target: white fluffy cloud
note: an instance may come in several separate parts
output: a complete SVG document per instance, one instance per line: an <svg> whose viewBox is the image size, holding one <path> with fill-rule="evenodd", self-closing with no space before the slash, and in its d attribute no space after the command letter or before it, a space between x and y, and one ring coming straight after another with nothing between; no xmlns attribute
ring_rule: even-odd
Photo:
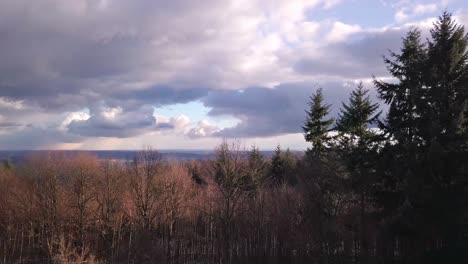
<svg viewBox="0 0 468 264"><path fill-rule="evenodd" d="M409 20L416 17L427 14L431 14L435 12L442 7L448 5L442 1L439 3L413 3L410 1L404 0L398 2L395 5L397 10L395 14L395 20L399 23L405 22Z"/></svg>
<svg viewBox="0 0 468 264"><path fill-rule="evenodd" d="M211 124L209 121L205 120L201 120L192 128L188 131L187 135L192 138L204 137L208 136L212 136L212 135L220 130L220 128L215 125Z"/></svg>
<svg viewBox="0 0 468 264"><path fill-rule="evenodd" d="M222 130L217 126L204 119L199 121L194 121L184 115L180 115L173 117L167 117L159 115L155 115L159 122L165 123L170 125L173 129L165 131L164 135L165 134L175 134L179 136L193 139L197 138L208 137L213 136L214 133Z"/></svg>
<svg viewBox="0 0 468 264"><path fill-rule="evenodd" d="M89 119L90 117L89 113L78 111L76 112L72 112L67 114L67 115L61 124L59 128L63 130L66 130L69 124L70 125L72 122L77 121L85 121Z"/></svg>

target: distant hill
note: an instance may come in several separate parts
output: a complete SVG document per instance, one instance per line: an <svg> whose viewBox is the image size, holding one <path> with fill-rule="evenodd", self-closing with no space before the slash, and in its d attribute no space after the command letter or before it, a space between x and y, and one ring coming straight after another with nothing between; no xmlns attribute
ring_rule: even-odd
<svg viewBox="0 0 468 264"><path fill-rule="evenodd" d="M58 151L64 153L67 155L73 155L81 153L84 153L96 156L101 159L127 160L131 160L135 155L138 151L126 150L106 150L90 151L67 150L63 151ZM162 155L164 159L183 160L208 159L214 156L214 151L194 150L163 150L159 151ZM52 152L48 150L21 150L19 151L0 151L0 160L4 161L11 160L14 164L22 160L26 157L32 155L39 155L42 153Z"/></svg>
<svg viewBox="0 0 468 264"><path fill-rule="evenodd" d="M158 150L162 155L163 158L167 160L192 160L209 159L213 158L215 154L213 150ZM66 154L64 155L73 155L81 153L85 153L96 156L101 159L106 159L121 160L123 161L132 159L138 151L132 150L67 150L63 151L58 151ZM26 157L32 155L39 155L42 153L52 152L49 150L20 150L16 151L0 150L0 161L3 162L9 160L14 163L17 163ZM263 155L268 157L272 155L273 151L260 151ZM300 156L302 152L298 151L292 151Z"/></svg>

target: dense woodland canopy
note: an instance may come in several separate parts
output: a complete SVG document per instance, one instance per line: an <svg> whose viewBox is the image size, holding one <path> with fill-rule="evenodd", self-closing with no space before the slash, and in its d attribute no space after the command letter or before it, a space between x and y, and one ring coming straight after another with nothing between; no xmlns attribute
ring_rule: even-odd
<svg viewBox="0 0 468 264"><path fill-rule="evenodd" d="M311 263L468 263L468 72L468 38L462 25L456 24L449 13L444 13L434 25L429 40L422 40L419 29L411 29L403 40L402 49L383 59L394 79L389 82L373 79L380 101L374 103L361 83L341 106L328 106L320 88L311 98L303 127L306 141L312 143L304 156L279 147L270 158L262 155L258 148L245 149L236 143L223 142L216 150L216 157L211 160L173 161L163 160L157 150L145 149L128 162L101 160L91 156L52 152L47 155L33 156L18 164L5 163L0 172L0 263ZM340 107L341 111L335 121L328 115L331 107ZM384 114L378 110L385 104L389 107Z"/></svg>

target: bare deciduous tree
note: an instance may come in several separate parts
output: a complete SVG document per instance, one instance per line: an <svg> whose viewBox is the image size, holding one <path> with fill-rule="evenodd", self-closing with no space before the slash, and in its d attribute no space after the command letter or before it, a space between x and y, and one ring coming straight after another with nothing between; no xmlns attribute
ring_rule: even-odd
<svg viewBox="0 0 468 264"><path fill-rule="evenodd" d="M160 153L149 148L140 152L139 152L133 160L133 161L128 164L129 188L130 197L134 205L136 221L140 224L143 229L150 229L153 225L158 212L159 206L158 199L162 189L158 185L158 173L160 173L161 159Z"/></svg>

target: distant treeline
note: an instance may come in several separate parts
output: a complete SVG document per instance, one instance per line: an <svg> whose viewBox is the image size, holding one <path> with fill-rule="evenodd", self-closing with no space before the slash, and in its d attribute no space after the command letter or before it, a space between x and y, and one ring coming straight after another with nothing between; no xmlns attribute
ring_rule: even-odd
<svg viewBox="0 0 468 264"><path fill-rule="evenodd" d="M106 159L126 161L133 159L138 150L66 150L64 151L58 151L65 155L74 155L85 154L94 156L100 159ZM184 160L199 159L209 159L214 157L214 153L213 150L158 150L164 159ZM20 162L29 156L36 155L47 155L47 153L54 152L49 150L0 150L0 160L4 163L9 161L15 164Z"/></svg>
<svg viewBox="0 0 468 264"><path fill-rule="evenodd" d="M0 170L0 263L344 263L468 263L468 52L468 39L463 26L457 25L446 11L433 26L430 39L422 43L418 29L411 29L403 40L402 49L383 60L394 79L389 82L373 79L381 102L389 107L384 117L361 84L350 94L349 102L344 103L336 120L328 117L330 106L326 104L320 89L312 95L303 128L306 141L311 143L305 155L299 156L279 146L271 156L265 157L256 147L246 150L237 143L224 142L218 146L211 159L168 161L153 149L145 149L126 162L114 162L83 154L69 155L53 152L30 156L19 164L6 163Z"/></svg>
<svg viewBox="0 0 468 264"><path fill-rule="evenodd" d="M59 152L63 155L68 155L72 156L84 154L97 157L98 159L115 160L121 161L123 162L132 160L139 151L140 150L0 150L0 163L6 164L9 163L16 164L20 163L29 156L40 155L47 155L53 152ZM210 159L214 158L215 154L214 150L158 150L162 158L168 160L191 160ZM261 150L260 153L267 157L269 157L275 152L271 150ZM303 151L292 151L296 155L301 155ZM245 151L246 156L248 151Z"/></svg>

